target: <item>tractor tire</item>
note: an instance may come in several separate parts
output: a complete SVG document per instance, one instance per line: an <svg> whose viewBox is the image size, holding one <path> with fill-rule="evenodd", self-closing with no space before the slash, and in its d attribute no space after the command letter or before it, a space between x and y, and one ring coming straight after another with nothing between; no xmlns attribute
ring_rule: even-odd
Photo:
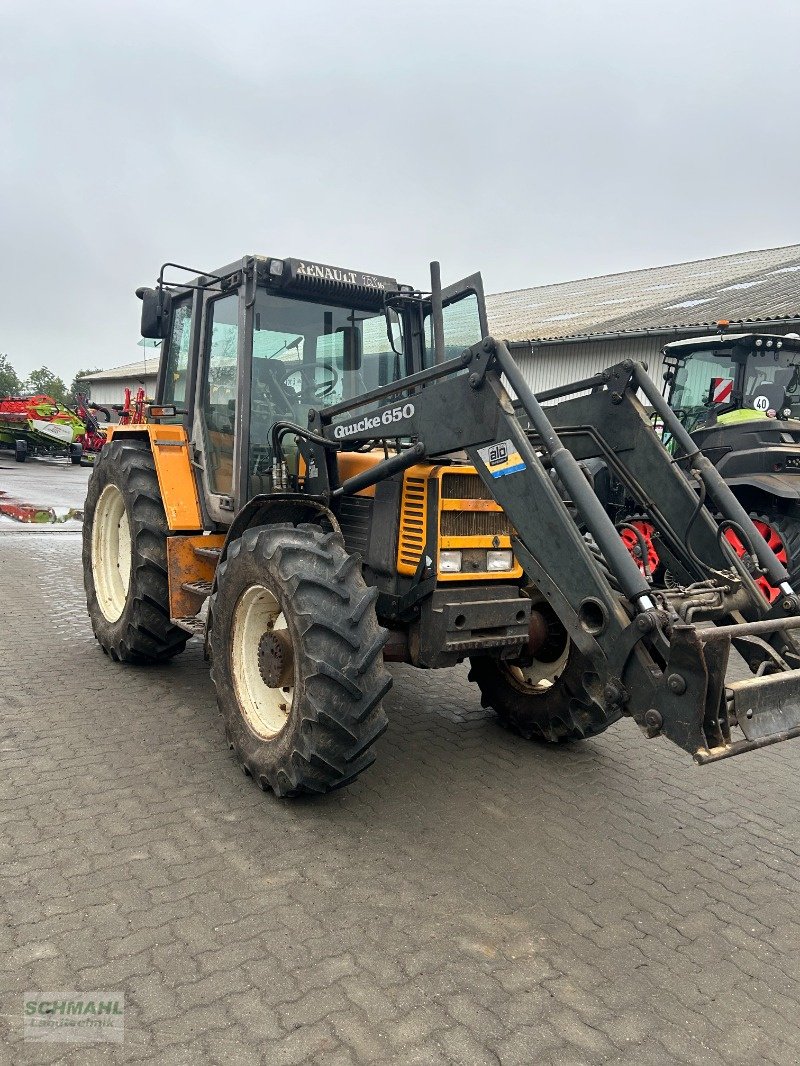
<svg viewBox="0 0 800 1066"><path fill-rule="evenodd" d="M189 634L170 622L167 565L167 523L150 447L131 441L113 441L103 448L90 477L84 511L83 536L83 564L87 606L94 633L104 652L115 661L127 663L155 663L167 660L184 650Z"/></svg>
<svg viewBox="0 0 800 1066"><path fill-rule="evenodd" d="M795 590L800 590L800 521L779 512L750 512L749 516L785 567L789 575L790 583ZM757 577L756 583L767 601L772 603L780 597L780 591L772 586L765 577ZM739 555L741 553L741 542L732 532L727 538Z"/></svg>
<svg viewBox="0 0 800 1066"><path fill-rule="evenodd" d="M28 449L26 440L15 440L15 461L19 463L24 463L28 457Z"/></svg>
<svg viewBox="0 0 800 1066"><path fill-rule="evenodd" d="M584 677L590 670L575 645L568 642L559 658L552 662L562 667L551 682L528 683L529 668L488 656L472 657L469 679L480 687L482 707L493 707L502 726L526 739L542 743L563 743L586 739L599 735L622 716L619 710L606 711L596 703L585 687Z"/></svg>
<svg viewBox="0 0 800 1066"><path fill-rule="evenodd" d="M776 512L762 514L758 514L750 516L770 526L777 533L786 556L784 563L790 579L790 583L795 590L800 589L800 521L787 515Z"/></svg>
<svg viewBox="0 0 800 1066"><path fill-rule="evenodd" d="M219 568L209 610L211 671L228 742L245 773L280 797L293 797L306 793L324 793L348 784L375 760L371 747L388 725L381 701L392 683L381 656L387 633L378 624L375 610L376 590L365 586L358 556L347 554L341 534L312 525L277 524L252 528L233 544Z"/></svg>

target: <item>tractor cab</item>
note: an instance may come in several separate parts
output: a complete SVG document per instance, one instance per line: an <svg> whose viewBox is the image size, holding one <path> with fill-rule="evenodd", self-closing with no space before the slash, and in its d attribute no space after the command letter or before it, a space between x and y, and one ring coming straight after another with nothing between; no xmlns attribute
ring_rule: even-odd
<svg viewBox="0 0 800 1066"><path fill-rule="evenodd" d="M692 433L720 426L734 426L771 417L783 421L800 418L800 336L790 334L783 336L760 334L729 334L722 332L713 336L676 341L665 346L665 395L688 432Z"/></svg>
<svg viewBox="0 0 800 1066"><path fill-rule="evenodd" d="M157 389L157 404L164 410L176 409L171 419L182 424L194 442L197 463L202 467L203 495L209 516L220 525L229 526L233 513L254 496L280 487L283 475L296 482L303 461L290 434L277 449L273 426L308 426L309 411L348 402L429 367L437 359L431 328L431 296L389 277L297 259L250 256L210 274L171 283L163 268L156 288L137 291L142 301L142 335L164 340ZM458 354L487 333L481 275L475 275L442 290L443 358Z"/></svg>

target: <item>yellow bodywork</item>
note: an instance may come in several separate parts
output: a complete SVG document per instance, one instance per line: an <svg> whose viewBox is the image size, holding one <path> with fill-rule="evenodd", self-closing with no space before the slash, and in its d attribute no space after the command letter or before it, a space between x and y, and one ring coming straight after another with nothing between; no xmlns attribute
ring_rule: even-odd
<svg viewBox="0 0 800 1066"><path fill-rule="evenodd" d="M124 438L148 438L153 456L162 499L170 532L180 531L189 532L202 531L203 524L194 472L191 464L190 445L184 428L179 425L145 423L138 425L108 426L107 439Z"/></svg>
<svg viewBox="0 0 800 1066"><path fill-rule="evenodd" d="M436 531L437 543L431 550L507 550L511 548L511 528L501 507L490 497L474 467L470 465L443 465L417 464L404 473L398 545L397 570L408 577L415 574L426 543L431 499L435 500L437 511ZM508 571L463 571L452 573L438 573L438 581L491 580L519 579L522 575L522 569L515 558L513 569Z"/></svg>
<svg viewBox="0 0 800 1066"><path fill-rule="evenodd" d="M500 506L491 498L473 466L420 464L411 467L404 472L397 557L397 572L409 577L415 574L427 542L428 510L432 503L437 508L435 544L428 550L510 550L512 530ZM182 425L147 423L140 425L108 426L107 438L148 438L154 461L169 531L189 535L168 538L168 559L171 613L174 618L194 614L201 599L193 592L183 589L184 582L211 580L216 565L210 560L197 558L195 547L220 547L224 537L203 535L203 523L194 471L191 462L189 440ZM385 458L382 449L364 453L343 453L338 456L341 479L349 478ZM522 576L522 570L515 558L513 570L492 572L477 570L438 574L438 581L516 580ZM374 496L374 486L363 490L359 495Z"/></svg>

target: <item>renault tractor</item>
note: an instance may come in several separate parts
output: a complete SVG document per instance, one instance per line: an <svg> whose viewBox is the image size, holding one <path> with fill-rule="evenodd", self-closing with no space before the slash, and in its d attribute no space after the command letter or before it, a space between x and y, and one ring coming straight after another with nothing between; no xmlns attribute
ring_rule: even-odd
<svg viewBox="0 0 800 1066"><path fill-rule="evenodd" d="M442 289L437 263L425 292L390 277L298 259L252 255L209 273L166 263L153 287L140 288L142 337L163 341L156 397L143 423L112 427L90 480L85 510L83 550L88 614L101 649L119 663L164 663L195 637L203 641L229 746L246 774L279 796L322 793L348 784L374 760L374 744L388 724L382 702L392 682L386 661L437 670L469 662L469 677L502 723L525 739L549 743L585 740L630 716L648 738L664 736L704 764L800 735L800 604L787 572L715 466L701 451L639 364L630 360L550 395L557 402L543 409L503 342L489 337L480 275ZM594 489L592 463L606 464L657 532L661 556L674 579L659 589L635 562ZM669 451L651 424L641 393L672 435ZM733 652L746 664L743 680L727 677ZM762 577L780 592L770 603L758 588Z"/></svg>

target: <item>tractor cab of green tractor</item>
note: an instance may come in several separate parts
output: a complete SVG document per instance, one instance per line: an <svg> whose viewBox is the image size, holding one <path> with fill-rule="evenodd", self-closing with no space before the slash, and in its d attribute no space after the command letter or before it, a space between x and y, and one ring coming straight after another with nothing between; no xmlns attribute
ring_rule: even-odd
<svg viewBox="0 0 800 1066"><path fill-rule="evenodd" d="M712 336L675 341L665 346L665 396L689 433L772 417L782 421L800 417L800 336L793 334L783 336L751 333L731 334L721 332Z"/></svg>

